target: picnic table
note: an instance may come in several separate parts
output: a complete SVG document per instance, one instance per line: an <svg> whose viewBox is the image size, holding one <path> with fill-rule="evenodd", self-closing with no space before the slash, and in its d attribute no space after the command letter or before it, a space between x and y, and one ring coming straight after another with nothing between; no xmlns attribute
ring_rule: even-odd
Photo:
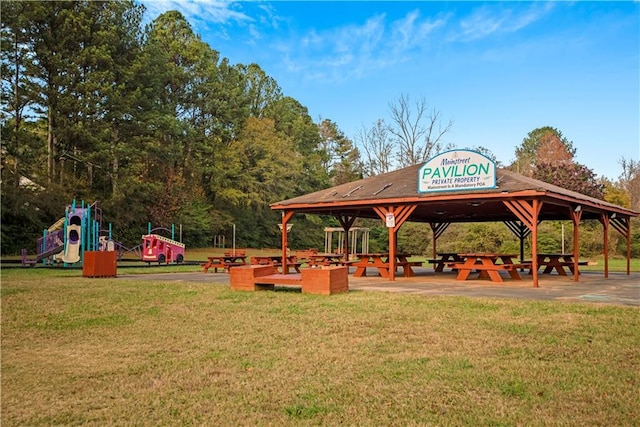
<svg viewBox="0 0 640 427"><path fill-rule="evenodd" d="M452 263L462 262L463 260L457 252L443 252L441 253L437 253L438 258L432 259L427 260L428 263L434 264L434 272L443 272L445 266Z"/></svg>
<svg viewBox="0 0 640 427"><path fill-rule="evenodd" d="M369 254L360 254L358 260L348 264L357 268L354 273L354 277L361 277L366 276L367 268L376 268L379 275L385 278L389 278L389 272L390 266L388 253L373 253ZM411 266L421 266L423 262L415 262L407 261L411 254L396 254L396 267L402 267L404 277L413 277L415 274Z"/></svg>
<svg viewBox="0 0 640 427"><path fill-rule="evenodd" d="M278 269L282 269L282 255L263 255L259 256L251 256L251 265L272 265ZM297 261L297 257L295 255L287 256L287 266L292 267L296 270L297 273L300 273L300 269L301 263Z"/></svg>
<svg viewBox="0 0 640 427"><path fill-rule="evenodd" d="M328 253L320 254L316 253L308 256L308 265L311 267L323 266L334 265L343 265L343 254Z"/></svg>
<svg viewBox="0 0 640 427"><path fill-rule="evenodd" d="M207 262L201 264L202 270L206 274L212 267L217 274L217 269L221 269L227 273L231 267L235 266L246 265L246 255L217 255L215 256L209 256Z"/></svg>
<svg viewBox="0 0 640 427"><path fill-rule="evenodd" d="M554 270L560 275L567 276L567 270L574 274L574 258L573 254L567 253L568 254L560 253L537 253L537 262L538 268L543 266L545 267L541 274L550 274ZM577 265L587 265L588 261L579 261Z"/></svg>
<svg viewBox="0 0 640 427"><path fill-rule="evenodd" d="M497 282L504 282L498 271L507 271L512 279L517 280L521 280L521 276L518 272L518 268L524 268L524 264L518 263L514 263L512 260L520 255L514 254L476 253L462 253L458 256L465 261L452 264L452 267L458 270L457 280L467 280L472 272L478 272L478 278L484 279L488 278L492 281Z"/></svg>

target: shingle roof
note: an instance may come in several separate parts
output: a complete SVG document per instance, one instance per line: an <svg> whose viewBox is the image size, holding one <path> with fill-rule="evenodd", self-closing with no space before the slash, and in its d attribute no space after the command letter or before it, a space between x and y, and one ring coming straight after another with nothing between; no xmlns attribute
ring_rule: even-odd
<svg viewBox="0 0 640 427"><path fill-rule="evenodd" d="M535 198L544 201L540 219L570 219L570 207L580 205L584 208L583 219L598 219L603 212L627 216L638 216L638 213L604 201L521 175L505 169L496 168L496 187L488 189L445 191L422 193L418 191L418 172L422 165L418 164L388 173L351 182L271 204L272 209L333 215L340 214L355 215L359 216L377 218L372 206L403 204L409 203L419 205L409 220L430 222L495 221L513 219L513 215L504 205L503 200L511 200L521 198L528 200Z"/></svg>

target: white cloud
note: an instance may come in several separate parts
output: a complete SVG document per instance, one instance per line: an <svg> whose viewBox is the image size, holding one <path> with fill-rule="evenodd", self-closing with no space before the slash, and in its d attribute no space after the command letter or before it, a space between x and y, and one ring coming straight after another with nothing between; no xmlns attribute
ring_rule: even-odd
<svg viewBox="0 0 640 427"><path fill-rule="evenodd" d="M535 3L521 12L518 3L518 12L511 8L504 8L502 3L497 3L481 7L473 12L470 16L460 21L459 30L451 40L469 42L484 38L493 34L503 34L516 32L534 23L546 15L555 6L550 2L544 3Z"/></svg>
<svg viewBox="0 0 640 427"><path fill-rule="evenodd" d="M175 10L180 11L189 22L208 22L213 23L244 22L250 22L255 20L241 11L238 2L232 1L200 0L140 0L139 2L144 5L146 9L146 18L150 21L156 18L160 15L168 11Z"/></svg>
<svg viewBox="0 0 640 427"><path fill-rule="evenodd" d="M317 79L342 81L363 76L370 72L386 68L406 60L407 54L410 50L422 48L433 32L445 25L446 18L424 19L416 9L396 21L389 21L386 14L381 14L370 17L360 24L352 24L320 31L313 28L301 37L292 37L288 42L280 43L277 49L286 56L285 62L289 71L303 73L307 79Z"/></svg>
<svg viewBox="0 0 640 427"><path fill-rule="evenodd" d="M390 47L395 51L412 49L419 46L423 46L429 39L434 31L445 26L447 21L446 17L440 17L430 20L426 19L420 20L420 11L416 10L409 13L402 19L392 22L390 26L391 28Z"/></svg>

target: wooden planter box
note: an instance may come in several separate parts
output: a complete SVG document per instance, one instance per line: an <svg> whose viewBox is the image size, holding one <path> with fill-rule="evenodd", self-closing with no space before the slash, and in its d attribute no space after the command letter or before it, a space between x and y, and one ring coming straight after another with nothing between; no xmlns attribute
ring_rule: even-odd
<svg viewBox="0 0 640 427"><path fill-rule="evenodd" d="M92 278L99 277L117 277L117 251L84 251L83 272L83 277L88 277Z"/></svg>

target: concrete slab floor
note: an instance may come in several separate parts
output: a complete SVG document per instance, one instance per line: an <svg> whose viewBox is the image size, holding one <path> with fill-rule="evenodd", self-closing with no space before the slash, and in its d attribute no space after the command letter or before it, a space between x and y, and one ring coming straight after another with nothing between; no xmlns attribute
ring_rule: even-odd
<svg viewBox="0 0 640 427"><path fill-rule="evenodd" d="M640 307L640 272L629 275L622 273L609 273L609 278L604 278L603 272L582 272L577 283L573 281L573 276L563 276L552 274L539 274L539 287L534 289L532 277L523 272L521 281L511 279L507 274L503 275L504 282L499 283L488 280L473 278L463 281L457 281L453 272L435 273L429 267L415 268L416 276L408 278L398 276L394 282L373 275L373 270L368 277L356 278L349 274L349 290L388 292L397 292L422 295L451 295L490 298L508 298L610 304ZM124 279L170 281L181 281L220 284L229 284L229 275L225 273L204 273L200 272L144 274L128 274L124 271L120 271L117 278Z"/></svg>

